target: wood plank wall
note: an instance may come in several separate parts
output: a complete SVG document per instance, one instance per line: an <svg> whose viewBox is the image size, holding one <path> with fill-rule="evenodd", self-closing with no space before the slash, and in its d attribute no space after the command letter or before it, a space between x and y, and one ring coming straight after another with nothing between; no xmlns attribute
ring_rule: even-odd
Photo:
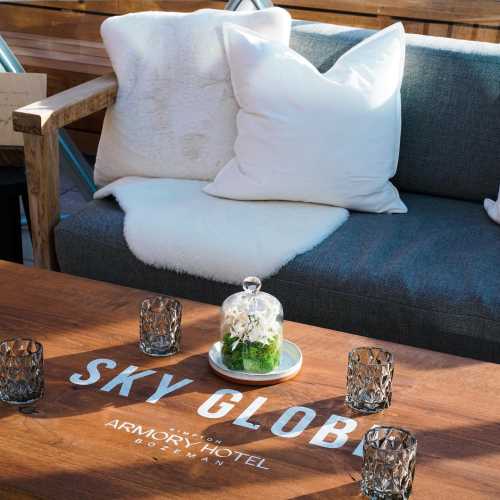
<svg viewBox="0 0 500 500"><path fill-rule="evenodd" d="M102 48L99 30L101 23L109 16L146 10L191 11L201 8L224 8L225 1L215 0L22 0L0 1L0 31L28 71L48 73L49 95L109 71L109 62ZM398 21L402 21L407 32L499 43L500 39L500 1L496 0L275 0L275 4L287 8L295 19L299 19L376 29L384 27ZM101 113L72 125L71 132L84 151L91 153L95 151L103 116Z"/></svg>
<svg viewBox="0 0 500 500"><path fill-rule="evenodd" d="M312 20L363 27L380 28L399 20L403 22L408 32L491 42L500 42L500 2L496 0L275 0L275 4L288 8L296 19ZM148 10L189 11L207 7L222 8L226 2L217 0L54 0L50 1L38 0L16 0L0 2L0 30L17 31L93 41L100 41L99 26L107 16L130 12Z"/></svg>

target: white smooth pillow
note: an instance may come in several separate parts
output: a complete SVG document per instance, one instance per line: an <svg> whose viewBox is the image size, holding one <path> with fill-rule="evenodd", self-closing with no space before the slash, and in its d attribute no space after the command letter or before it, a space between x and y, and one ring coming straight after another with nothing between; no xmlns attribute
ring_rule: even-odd
<svg viewBox="0 0 500 500"><path fill-rule="evenodd" d="M407 209L389 179L395 175L398 161L401 125L400 90L403 72L405 52L404 29L399 22L364 40L344 54L327 73L321 74L310 62L282 43L271 41L247 29L229 24L224 26L224 37L234 91L240 108L237 117L238 135L235 144L235 156L219 173L213 182L205 187L205 192L212 195L243 200L286 200L318 203L371 212L406 213Z"/></svg>
<svg viewBox="0 0 500 500"><path fill-rule="evenodd" d="M234 12L211 9L204 9L192 13L146 12L108 18L102 25L101 34L119 83L116 103L107 110L98 150L94 177L96 184L101 186L124 176L144 176L212 180L218 172L234 155L233 147L236 136L236 115L238 110L230 80L230 73L223 46L222 25L228 21L251 29L270 39L288 45L291 26L290 16L284 9L272 8L254 12Z"/></svg>

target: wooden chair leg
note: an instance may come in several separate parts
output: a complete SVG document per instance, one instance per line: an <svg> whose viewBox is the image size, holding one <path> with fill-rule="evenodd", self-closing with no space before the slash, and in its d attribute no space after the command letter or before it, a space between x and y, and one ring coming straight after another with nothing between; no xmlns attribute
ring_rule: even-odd
<svg viewBox="0 0 500 500"><path fill-rule="evenodd" d="M28 187L29 209L31 220L31 232L33 248L34 263L36 267L55 270L59 270L55 252L54 237L54 229L59 220L60 215L59 204L59 150L57 130L52 130L43 135L24 134L24 147L27 183Z"/></svg>

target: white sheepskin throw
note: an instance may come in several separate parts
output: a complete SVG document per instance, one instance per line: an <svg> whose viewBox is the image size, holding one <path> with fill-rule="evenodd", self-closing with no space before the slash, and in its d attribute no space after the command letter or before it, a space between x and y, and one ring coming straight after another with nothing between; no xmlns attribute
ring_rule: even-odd
<svg viewBox="0 0 500 500"><path fill-rule="evenodd" d="M484 199L484 207L487 213L492 220L498 224L500 224L500 186L498 196L496 201L489 199Z"/></svg>
<svg viewBox="0 0 500 500"><path fill-rule="evenodd" d="M236 136L236 115L238 110L230 79L230 73L223 46L222 25L228 22L254 30L266 38L288 45L291 27L290 15L284 9L271 8L253 12L234 12L211 9L204 9L192 13L146 12L110 17L102 24L101 34L119 83L116 103L107 110L98 151L94 177L97 185L102 186L116 179L127 176L159 177L212 180L219 171L234 155L233 148Z"/></svg>
<svg viewBox="0 0 500 500"><path fill-rule="evenodd" d="M297 255L313 248L347 220L348 210L330 206L301 203L268 201L238 201L222 199L207 195L202 190L207 182L172 179L145 179L129 177L117 181L98 191L94 197L99 199L113 194L125 213L124 235L131 252L140 260L147 264L222 282L240 284L245 276L254 275L264 278L274 274L284 265Z"/></svg>

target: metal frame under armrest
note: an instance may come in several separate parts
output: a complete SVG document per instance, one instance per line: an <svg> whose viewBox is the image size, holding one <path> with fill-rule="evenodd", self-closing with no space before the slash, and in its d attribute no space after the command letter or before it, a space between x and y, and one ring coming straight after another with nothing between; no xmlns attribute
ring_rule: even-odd
<svg viewBox="0 0 500 500"><path fill-rule="evenodd" d="M58 266L54 246L54 229L60 218L59 199L59 158L58 129L66 125L114 104L118 88L117 80L114 74L109 74L90 81L45 99L17 109L13 114L13 126L16 131L24 133L24 150L30 209L34 262L37 267L56 270Z"/></svg>

